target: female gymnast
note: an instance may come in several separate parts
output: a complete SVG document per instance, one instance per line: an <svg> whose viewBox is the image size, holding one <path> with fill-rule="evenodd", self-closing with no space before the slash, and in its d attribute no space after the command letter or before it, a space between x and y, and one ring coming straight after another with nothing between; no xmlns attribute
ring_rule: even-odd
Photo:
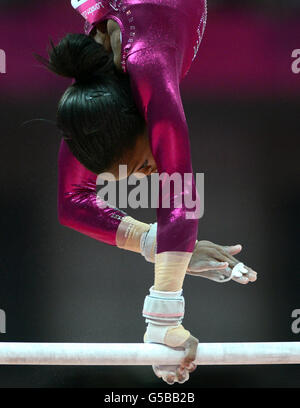
<svg viewBox="0 0 300 408"><path fill-rule="evenodd" d="M256 280L256 272L245 266L234 276L233 269L240 262L232 256L241 251L241 245L225 247L206 241L197 241L198 218L186 216L190 209L186 207L184 199L180 209L175 206L177 195L199 199L193 175L189 184L185 182L180 192L169 192L170 204L166 209L159 203L156 223L150 225L136 220L123 211L108 205L97 197L96 186L97 175L110 171L118 180L120 164L127 165L127 176L137 172L147 176L155 172L168 174L193 174L188 129L180 95L179 84L186 75L198 52L206 22L206 0L72 0L72 6L86 19L85 34L69 34L49 50L49 60L38 57L48 68L57 74L72 78L73 82L64 93L58 105L57 124L63 135L59 153L59 176L58 209L60 223L98 240L117 247L143 254L147 261L156 263L154 283L144 301L143 315L148 323L143 342L154 342L185 351L185 356L179 366L153 366L155 374L169 384L182 383L188 380L190 372L194 371L198 341L182 324L185 304L182 289L185 273L225 282L232 278L241 284Z"/></svg>

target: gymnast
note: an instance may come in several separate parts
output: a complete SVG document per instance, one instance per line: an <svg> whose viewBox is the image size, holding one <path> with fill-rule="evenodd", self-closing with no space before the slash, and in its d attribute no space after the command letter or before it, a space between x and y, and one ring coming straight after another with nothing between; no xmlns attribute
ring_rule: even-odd
<svg viewBox="0 0 300 408"><path fill-rule="evenodd" d="M179 87L180 82L187 74L200 46L206 22L206 0L101 0L72 0L72 5L85 19L85 33L66 35L56 46L52 43L48 59L36 56L48 68L56 74L72 78L72 82L59 101L57 113L57 126L63 134L59 154L58 214L60 223L102 242L142 254L147 261L154 263L154 283L144 301L143 315L146 319L147 329L144 335L144 343L158 343L185 351L185 356L179 366L152 366L155 374L169 384L182 383L188 380L189 374L197 368L194 362L199 341L182 324L185 305L182 286L186 273L222 282L232 279L241 284L256 281L256 272L240 263L234 256L242 250L241 245L223 246L207 241L197 241L198 219L185 217L188 210L184 202L180 208L175 208L176 192L170 192L170 208L157 207L157 221L152 224L140 222L121 210L101 201L97 195L97 177L107 171L118 179L119 164L127 165L128 174L150 175L155 172L171 175L176 172L183 176L186 172L193 175L188 129L181 99ZM199 198L193 177L191 182L183 188L179 195ZM243 267L234 275L233 270L239 263Z"/></svg>

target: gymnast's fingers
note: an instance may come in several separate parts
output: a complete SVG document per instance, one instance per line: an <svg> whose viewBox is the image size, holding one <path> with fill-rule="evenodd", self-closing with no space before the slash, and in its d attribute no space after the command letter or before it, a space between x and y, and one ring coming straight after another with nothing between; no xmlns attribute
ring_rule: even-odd
<svg viewBox="0 0 300 408"><path fill-rule="evenodd" d="M189 380L189 372L187 369L183 369L179 366L177 365L171 366L173 365L153 365L152 367L154 372L158 378L161 378L170 385L174 384L176 382L181 383L181 384Z"/></svg>
<svg viewBox="0 0 300 408"><path fill-rule="evenodd" d="M187 369L193 371L195 370L194 365L196 364L191 364L192 362L196 360L197 354L197 350L199 342L199 340L193 336L191 334L188 339L180 346L185 348L185 355L183 359L180 363L181 368L183 369Z"/></svg>
<svg viewBox="0 0 300 408"><path fill-rule="evenodd" d="M255 272L252 268L245 266L248 270L248 274L247 275L250 282L255 282L257 279L257 272Z"/></svg>
<svg viewBox="0 0 300 408"><path fill-rule="evenodd" d="M189 380L189 373L187 369L183 369L179 366L175 366L175 373L166 373L162 376L163 380L169 384L170 385L174 384L176 382L181 383L181 384Z"/></svg>
<svg viewBox="0 0 300 408"><path fill-rule="evenodd" d="M238 244L237 245L229 246L223 246L222 248L231 255L236 255L242 251L242 245Z"/></svg>
<svg viewBox="0 0 300 408"><path fill-rule="evenodd" d="M242 274L242 276L235 277L235 275L232 279L238 283L245 284L249 283L250 282L255 282L257 279L257 273L252 269L246 266L243 267L247 270L247 272Z"/></svg>
<svg viewBox="0 0 300 408"><path fill-rule="evenodd" d="M221 248L211 248L208 250L210 255L214 257L217 261L224 262L228 262L230 268L233 269L235 265L236 265L240 262L239 261L227 252Z"/></svg>
<svg viewBox="0 0 300 408"><path fill-rule="evenodd" d="M198 243L200 247L205 246L213 248L219 248L224 250L230 254L231 255L235 255L241 252L242 248L242 244L238 244L230 246L223 246L209 241L203 240L201 241L198 242Z"/></svg>
<svg viewBox="0 0 300 408"><path fill-rule="evenodd" d="M197 367L195 363L191 363L189 368L184 368L180 366L176 366L170 367L167 370L167 366L161 366L159 367L160 373L160 377L166 382L170 385L172 385L176 382L180 383L181 384L189 380L190 373L194 371Z"/></svg>
<svg viewBox="0 0 300 408"><path fill-rule="evenodd" d="M188 267L187 271L197 272L201 272L215 270L220 270L224 269L228 267L228 262L217 262L214 258L208 257L208 258L204 260L200 260L200 255L194 255L191 260Z"/></svg>

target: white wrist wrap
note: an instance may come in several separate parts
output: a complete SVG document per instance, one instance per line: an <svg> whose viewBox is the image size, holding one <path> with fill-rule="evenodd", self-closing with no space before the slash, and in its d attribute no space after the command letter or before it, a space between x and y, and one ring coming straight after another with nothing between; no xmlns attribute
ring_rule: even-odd
<svg viewBox="0 0 300 408"><path fill-rule="evenodd" d="M184 317L185 305L184 297L182 295L182 290L175 292L155 291L153 285L150 289L150 295L146 296L143 309L143 317L145 317L148 324L147 331L147 342L151 342L164 343L164 337L169 328L179 327Z"/></svg>
<svg viewBox="0 0 300 408"><path fill-rule="evenodd" d="M157 246L157 242L156 238L157 232L157 223L153 223L155 224L150 224L150 229L142 234L141 240L140 243L141 253L145 258L148 262L150 262L154 263L155 261L155 257Z"/></svg>

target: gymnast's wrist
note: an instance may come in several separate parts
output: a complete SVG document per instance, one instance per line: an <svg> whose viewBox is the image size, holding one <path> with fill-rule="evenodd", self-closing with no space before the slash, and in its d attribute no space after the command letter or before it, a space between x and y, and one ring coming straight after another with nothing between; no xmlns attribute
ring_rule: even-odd
<svg viewBox="0 0 300 408"><path fill-rule="evenodd" d="M125 216L122 220L118 228L116 238L116 244L119 248L132 251L134 252L141 253L141 239L144 233L150 230L150 225L146 223L141 222L129 216Z"/></svg>
<svg viewBox="0 0 300 408"><path fill-rule="evenodd" d="M155 257L157 250L157 221L156 223L150 224L149 225L150 228L142 234L140 244L140 252L148 262L155 263ZM198 243L197 239L195 243L194 250L195 250Z"/></svg>
<svg viewBox="0 0 300 408"><path fill-rule="evenodd" d="M156 291L153 285L150 289L150 295L145 297L143 309L143 315L146 319L147 326L147 330L144 336L144 342L146 343L150 342L166 344L172 347L176 347L189 337L190 333L184 329L181 323L184 316L185 303L184 298L182 295L182 289L172 292L160 291Z"/></svg>
<svg viewBox="0 0 300 408"><path fill-rule="evenodd" d="M141 237L140 244L140 250L141 254L145 257L146 261L154 263L155 261L155 255L157 251L157 223L152 223L154 224L149 224L149 230L144 232Z"/></svg>
<svg viewBox="0 0 300 408"><path fill-rule="evenodd" d="M169 291L174 292L178 291L182 289L183 283L186 273L192 254L193 253L187 252L175 252L170 251L164 252L155 255L155 266L154 289L157 291Z"/></svg>

